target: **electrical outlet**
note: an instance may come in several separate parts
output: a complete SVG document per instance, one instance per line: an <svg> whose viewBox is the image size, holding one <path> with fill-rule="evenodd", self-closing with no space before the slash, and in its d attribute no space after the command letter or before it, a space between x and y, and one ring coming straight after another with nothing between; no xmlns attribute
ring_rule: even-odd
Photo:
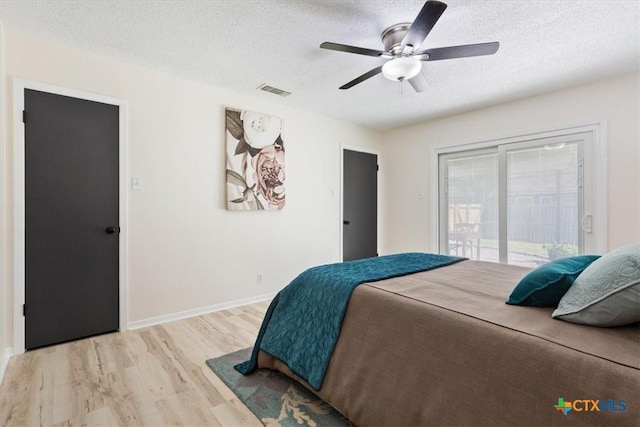
<svg viewBox="0 0 640 427"><path fill-rule="evenodd" d="M257 284L262 284L263 280L263 276L262 273L258 273L257 276L257 280L256 278Z"/></svg>

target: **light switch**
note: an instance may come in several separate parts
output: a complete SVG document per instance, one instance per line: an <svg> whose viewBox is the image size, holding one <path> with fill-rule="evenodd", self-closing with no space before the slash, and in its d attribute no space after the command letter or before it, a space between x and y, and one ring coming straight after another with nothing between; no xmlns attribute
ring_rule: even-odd
<svg viewBox="0 0 640 427"><path fill-rule="evenodd" d="M132 177L131 180L131 189L134 191L140 191L141 189L141 179L138 177Z"/></svg>

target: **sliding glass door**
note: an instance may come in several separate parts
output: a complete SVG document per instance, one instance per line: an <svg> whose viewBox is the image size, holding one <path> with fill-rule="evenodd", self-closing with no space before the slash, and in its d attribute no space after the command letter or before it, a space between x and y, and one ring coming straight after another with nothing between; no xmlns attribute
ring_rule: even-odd
<svg viewBox="0 0 640 427"><path fill-rule="evenodd" d="M585 253L585 229L588 233L590 217L585 214L584 169L584 156L588 133L510 143L481 149L439 154L439 218L440 252L482 260L530 266L535 266L557 258Z"/></svg>
<svg viewBox="0 0 640 427"><path fill-rule="evenodd" d="M459 153L448 155L440 159L443 165L441 178L444 203L440 204L441 208L440 215L441 220L440 233L444 237L441 242L441 253L449 253L455 255L490 261L498 261L499 201L498 172L498 152L494 149Z"/></svg>
<svg viewBox="0 0 640 427"><path fill-rule="evenodd" d="M534 265L554 259L583 253L583 235L580 222L583 209L582 198L582 142L569 138L556 138L547 140L527 142L500 147L500 155L505 168L504 191L506 226L506 262L514 264Z"/></svg>

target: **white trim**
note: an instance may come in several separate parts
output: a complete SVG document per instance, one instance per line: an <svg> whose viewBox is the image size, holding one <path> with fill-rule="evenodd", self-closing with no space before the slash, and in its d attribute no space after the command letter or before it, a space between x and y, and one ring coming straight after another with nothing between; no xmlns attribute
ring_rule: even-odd
<svg viewBox="0 0 640 427"><path fill-rule="evenodd" d="M582 133L590 133L592 137L593 160L591 164L591 175L593 219L593 252L598 253L606 253L608 249L608 166L608 136L607 121L603 119L599 121L570 125L566 127L547 130L541 130L486 139L461 143L443 144L432 147L431 152L431 215L433 219L431 226L431 241L432 249L440 249L439 234L440 213L439 182L439 158L440 154L482 149L512 143Z"/></svg>
<svg viewBox="0 0 640 427"><path fill-rule="evenodd" d="M436 152L436 148L432 148L430 155L431 157L431 192L430 190L431 196L430 210L431 218L430 234L431 238L429 243L430 245L429 252L436 253L441 253L440 242L440 200L440 165L438 153Z"/></svg>
<svg viewBox="0 0 640 427"><path fill-rule="evenodd" d="M277 292L266 294L256 296L203 307L154 317L137 321L130 322L127 326L129 330L139 329L145 327L152 326L169 322L225 310L233 308L272 300L275 296Z"/></svg>
<svg viewBox="0 0 640 427"><path fill-rule="evenodd" d="M3 379L10 360L13 355L13 349L9 347L4 350L1 355L0 362L0 383L1 383Z"/></svg>
<svg viewBox="0 0 640 427"><path fill-rule="evenodd" d="M377 157L378 172L377 187L377 204L376 208L377 222L377 245L376 252L380 253L381 242L382 238L382 233L380 209L381 204L380 199L381 171L380 167L381 161L381 154L379 151L363 147L340 143L340 157L339 161L340 167L340 186L339 195L340 193L339 206L340 211L339 220L339 260L343 262L343 222L344 218L343 205L344 165L344 150L354 151L376 155Z"/></svg>
<svg viewBox="0 0 640 427"><path fill-rule="evenodd" d="M592 121L585 123L579 123L551 129L540 129L528 131L524 131L521 133L510 132L510 133L487 138L480 140L468 140L463 142L445 143L437 145L432 148L432 152L439 154L443 152L451 153L461 151L491 147L497 145L510 143L559 136L576 133L593 132L598 133L597 128L606 129L606 118L599 121ZM601 142L606 144L606 132L600 135Z"/></svg>
<svg viewBox="0 0 640 427"><path fill-rule="evenodd" d="M125 330L128 320L128 229L127 225L128 209L128 193L127 189L128 175L128 101L122 99L31 81L14 78L13 83L13 187L14 191L13 204L13 221L14 237L13 248L14 268L13 291L14 295L13 308L13 346L14 354L22 354L25 349L25 323L21 308L25 301L25 269L24 264L25 234L24 141L24 124L22 120L22 112L24 108L24 89L31 89L118 106L119 111L119 217L121 232L119 238L119 326L121 331Z"/></svg>
<svg viewBox="0 0 640 427"><path fill-rule="evenodd" d="M608 124L606 120L602 120L599 124L593 124L592 139L593 158L592 165L593 170L592 179L593 177L592 188L593 194L592 205L594 210L593 215L594 220L593 225L593 242L596 249L603 254L609 250L608 245L608 208L609 210L608 198Z"/></svg>
<svg viewBox="0 0 640 427"><path fill-rule="evenodd" d="M7 241L6 234L7 230L6 223L6 214L7 204L5 202L6 188L5 173L8 165L6 162L7 143L5 138L6 132L5 128L6 122L4 110L6 105L5 60L5 38L4 25L0 21L0 357L2 357L0 364L0 382L2 378L6 367L4 358L6 339L5 334L8 309L9 307L6 299L7 291L7 282L6 278L7 272L7 264L5 246Z"/></svg>
<svg viewBox="0 0 640 427"><path fill-rule="evenodd" d="M507 182L508 176L506 151L504 146L498 146L498 202L499 206L498 213L498 242L499 250L498 261L501 263L508 263L508 244L507 240L508 230L508 208L507 204L508 196Z"/></svg>

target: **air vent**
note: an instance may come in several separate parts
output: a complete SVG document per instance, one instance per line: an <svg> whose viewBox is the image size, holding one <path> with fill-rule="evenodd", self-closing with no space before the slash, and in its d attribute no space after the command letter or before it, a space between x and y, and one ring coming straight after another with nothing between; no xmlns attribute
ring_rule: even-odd
<svg viewBox="0 0 640 427"><path fill-rule="evenodd" d="M293 93L289 92L264 84L262 84L256 89L260 90L284 97L286 97L292 94Z"/></svg>

